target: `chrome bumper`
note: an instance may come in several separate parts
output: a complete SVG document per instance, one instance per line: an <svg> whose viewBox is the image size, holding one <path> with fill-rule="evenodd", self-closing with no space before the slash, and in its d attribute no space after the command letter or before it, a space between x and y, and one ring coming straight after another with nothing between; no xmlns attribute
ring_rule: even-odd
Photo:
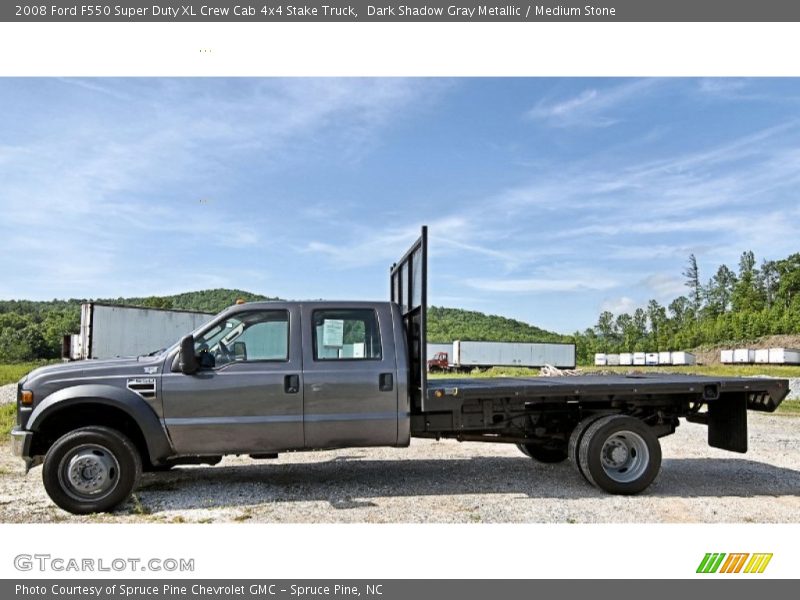
<svg viewBox="0 0 800 600"><path fill-rule="evenodd" d="M12 455L22 458L28 458L30 455L30 450L33 433L29 431L22 430L15 428L11 430L12 448Z"/></svg>

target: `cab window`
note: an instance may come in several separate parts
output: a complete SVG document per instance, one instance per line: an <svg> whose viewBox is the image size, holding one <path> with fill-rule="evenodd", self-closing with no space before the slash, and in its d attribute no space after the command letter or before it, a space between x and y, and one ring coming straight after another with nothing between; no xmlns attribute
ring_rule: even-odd
<svg viewBox="0 0 800 600"><path fill-rule="evenodd" d="M263 310L238 313L217 324L197 338L195 349L202 365L216 368L235 362L274 361L288 361L289 318L287 310Z"/></svg>
<svg viewBox="0 0 800 600"><path fill-rule="evenodd" d="M327 309L313 311L313 333L314 359L319 361L330 360L379 360L382 356L380 333L377 316L373 309Z"/></svg>

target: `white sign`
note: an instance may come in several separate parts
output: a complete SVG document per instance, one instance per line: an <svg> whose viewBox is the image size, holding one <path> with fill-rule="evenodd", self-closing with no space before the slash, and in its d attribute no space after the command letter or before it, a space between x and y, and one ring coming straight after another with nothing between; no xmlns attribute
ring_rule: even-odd
<svg viewBox="0 0 800 600"><path fill-rule="evenodd" d="M343 347L343 330L344 320L333 320L325 319L323 325L323 345L327 347Z"/></svg>

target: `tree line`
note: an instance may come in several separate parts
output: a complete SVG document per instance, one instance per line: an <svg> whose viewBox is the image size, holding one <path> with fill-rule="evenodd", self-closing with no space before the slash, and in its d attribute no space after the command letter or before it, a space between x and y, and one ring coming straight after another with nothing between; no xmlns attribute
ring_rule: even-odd
<svg viewBox="0 0 800 600"><path fill-rule="evenodd" d="M607 310L601 313L595 326L574 334L579 362L588 363L596 352L616 352L684 350L707 345L748 341L767 335L800 333L800 252L781 260L764 260L758 265L753 251L746 251L741 256L736 271L723 264L706 281L702 278L695 254L690 255L682 274L687 292L665 306L651 299L644 308L616 315Z"/></svg>
<svg viewBox="0 0 800 600"><path fill-rule="evenodd" d="M64 335L78 333L80 325L80 306L89 300L83 299L36 301L20 300L0 301L0 362L15 362L44 359L55 359L61 356L62 339ZM97 300L102 303L169 309L192 310L215 313L234 303L239 298L249 301L272 299L265 296L240 290L222 289L213 289L167 296L159 296L105 299Z"/></svg>

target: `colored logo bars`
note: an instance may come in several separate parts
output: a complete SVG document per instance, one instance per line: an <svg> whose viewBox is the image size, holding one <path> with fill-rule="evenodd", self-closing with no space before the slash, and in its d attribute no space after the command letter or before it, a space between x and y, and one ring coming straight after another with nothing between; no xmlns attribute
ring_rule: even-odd
<svg viewBox="0 0 800 600"><path fill-rule="evenodd" d="M721 553L706 553L704 557L701 561L696 571L698 573L763 573L773 556L773 553L733 553L729 554Z"/></svg>

